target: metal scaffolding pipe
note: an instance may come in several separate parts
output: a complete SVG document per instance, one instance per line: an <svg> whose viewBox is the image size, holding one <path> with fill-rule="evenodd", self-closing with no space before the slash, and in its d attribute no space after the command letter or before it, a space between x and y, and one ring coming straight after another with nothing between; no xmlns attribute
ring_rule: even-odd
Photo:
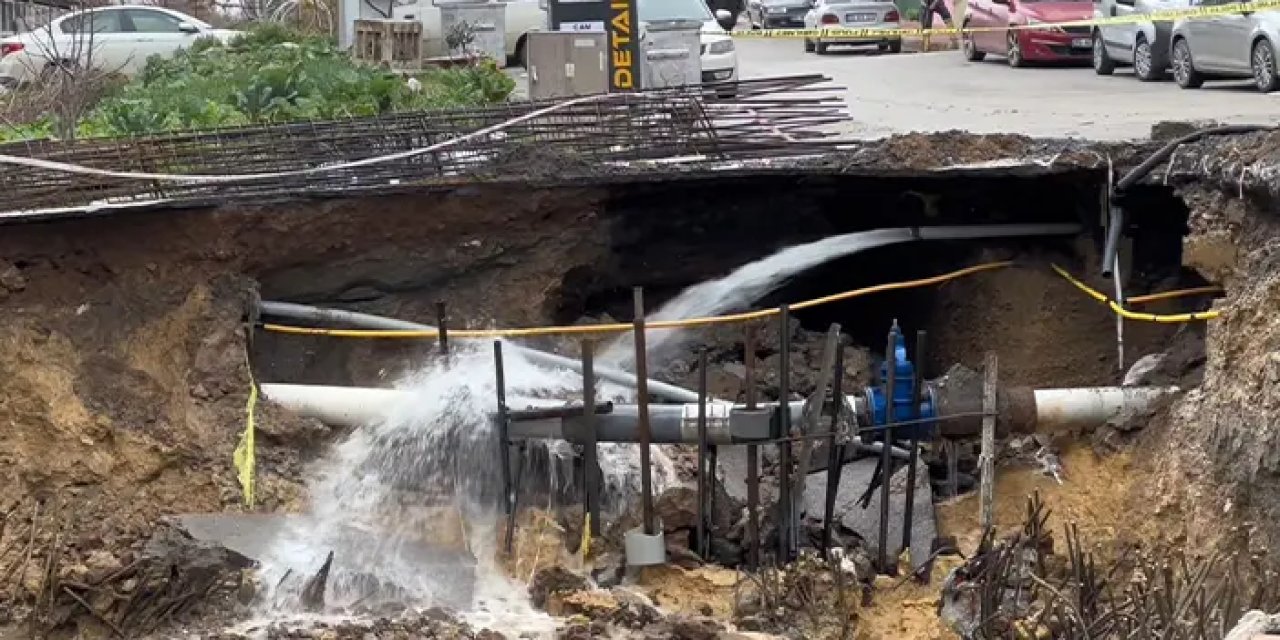
<svg viewBox="0 0 1280 640"><path fill-rule="evenodd" d="M260 301L260 313L264 315L323 323L351 326L370 329L387 330L429 331L436 328L424 324L358 312L317 307L302 304L274 301ZM566 368L581 373L581 363L577 360L515 344L511 344L522 356L535 363L550 367ZM698 393L650 378L647 389L654 395L676 402L698 402ZM638 385L635 374L597 364L594 371L597 377L634 389Z"/></svg>

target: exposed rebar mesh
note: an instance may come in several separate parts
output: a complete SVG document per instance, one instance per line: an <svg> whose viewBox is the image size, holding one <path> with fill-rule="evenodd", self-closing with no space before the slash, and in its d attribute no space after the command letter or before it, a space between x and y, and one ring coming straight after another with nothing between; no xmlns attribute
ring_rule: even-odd
<svg viewBox="0 0 1280 640"><path fill-rule="evenodd" d="M712 159L810 153L831 148L831 138L820 128L848 119L842 101L829 89L816 86L828 80L821 76L798 76L610 97L569 104L542 114L554 101L510 103L466 110L423 112L329 121L268 125L132 137L68 141L37 141L0 145L0 154L63 163L116 172L198 176L247 176L242 179L196 180L124 177L70 172L61 168L9 164L0 174L0 192L6 194L4 209L10 212L150 203L197 205L248 199L256 200L337 195L525 176L554 176L562 179L606 173L609 162L694 156ZM407 154L470 134L474 136L432 151ZM348 164L396 154L403 156L354 166Z"/></svg>

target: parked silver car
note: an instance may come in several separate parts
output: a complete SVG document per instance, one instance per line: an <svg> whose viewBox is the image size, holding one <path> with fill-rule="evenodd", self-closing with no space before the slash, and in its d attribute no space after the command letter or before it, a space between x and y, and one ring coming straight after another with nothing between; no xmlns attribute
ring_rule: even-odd
<svg viewBox="0 0 1280 640"><path fill-rule="evenodd" d="M1263 92L1270 92L1280 88L1277 63L1277 45L1280 41L1280 10L1265 10L1256 12L1180 19L1174 23L1171 40L1171 64L1175 80L1182 88L1197 88L1207 80L1219 79L1252 78L1256 87ZM1206 6L1228 4L1227 0L1194 0L1192 6Z"/></svg>
<svg viewBox="0 0 1280 640"><path fill-rule="evenodd" d="M1139 22L1128 24L1107 24L1095 28L1093 35L1093 68L1098 75L1111 75L1118 66L1132 66L1137 79L1147 82L1163 79L1170 66L1169 51L1173 23L1168 21L1155 22ZM1192 0L1094 0L1094 17L1098 19L1116 17L1142 16L1157 12L1186 8Z"/></svg>
<svg viewBox="0 0 1280 640"><path fill-rule="evenodd" d="M861 46L876 46L882 51L897 53L901 51L902 43L901 36L895 33L882 36L874 32L901 29L901 16L893 0L813 0L811 7L804 18L804 27L808 29L864 29L872 33L868 35L855 37L835 35L827 37L819 36L813 39L804 38L804 51L825 55L831 45Z"/></svg>

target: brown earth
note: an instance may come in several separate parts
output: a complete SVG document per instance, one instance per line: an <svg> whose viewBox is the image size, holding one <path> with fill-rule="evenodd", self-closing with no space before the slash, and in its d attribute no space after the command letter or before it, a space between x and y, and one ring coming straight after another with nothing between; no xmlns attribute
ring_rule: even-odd
<svg viewBox="0 0 1280 640"><path fill-rule="evenodd" d="M567 298L619 287L625 274L672 288L756 256L796 236L764 234L733 205L680 202L712 210L685 234L662 202L601 222L612 201L604 188L535 189L489 186L483 189L255 207L139 213L8 227L0 237L0 421L0 508L13 526L69 516L59 559L72 574L123 565L164 514L244 508L229 460L244 421L249 361L242 319L245 297L256 287L264 297L335 305L430 322L436 300L449 300L453 324L536 324L563 314ZM1074 478L1057 491L1063 513L1100 522L1128 510L1170 527L1160 535L1199 541L1221 537L1223 513L1240 519L1261 547L1279 545L1280 401L1274 396L1280 369L1280 328L1271 311L1280 303L1280 233L1269 213L1275 205L1202 188L1186 194L1196 215L1187 257L1231 291L1208 335L1210 357L1204 385L1182 400L1129 461L1095 463L1069 452L1066 464L1114 478L1112 497L1123 477L1150 477L1123 500L1074 493ZM942 288L937 315L947 320L931 332L939 361L971 361L996 335L1004 379L1059 385L1114 382L1114 318L1048 271L1023 269L990 274ZM424 345L344 343L260 334L252 343L252 359L261 379L317 383L385 383L397 375L385 364ZM331 434L264 407L259 443L258 510L296 509L302 502L301 468ZM1022 137L941 135L896 137L878 145L876 163L926 166L1028 155L1051 147ZM19 529L8 525L0 536L0 571L12 566L19 578L0 582L0 599L19 613L43 585L38 567L49 561L54 527L47 527L27 569ZM1169 329L1128 325L1125 336L1139 353L1159 346ZM736 236L723 246L700 244L735 225ZM1254 146L1253 162L1273 156L1268 137ZM1038 484L1011 474L1015 494ZM668 242L670 255L640 251ZM819 225L795 234L832 232ZM1170 171L1176 183L1189 174Z"/></svg>
<svg viewBox="0 0 1280 640"><path fill-rule="evenodd" d="M151 213L6 228L0 239L0 352L0 425L0 509L10 517L0 541L0 565L17 569L27 543L17 525L40 521L44 534L17 582L0 584L0 601L27 602L39 588L54 529L47 514L55 511L71 518L60 562L73 568L101 551L121 566L164 514L243 509L230 457L244 424L249 379L243 318L246 297L258 282L266 295L333 300L370 285L411 292L426 289L486 313L525 323L540 317L539 296L557 283L565 262L589 250L588 234L563 231L591 221L591 191L572 192L576 206L564 207L559 194L521 192L518 197L499 191L484 195L412 196L243 210ZM257 510L291 509L301 505L301 462L314 453L315 431L265 406L259 418ZM260 377L308 369L296 349L272 350L265 340L256 349ZM316 359L345 370L346 354L330 350ZM426 301L396 308L409 317L425 314ZM527 305L498 308L516 292ZM357 371L340 371L338 378L358 377ZM500 212L482 219L475 210Z"/></svg>

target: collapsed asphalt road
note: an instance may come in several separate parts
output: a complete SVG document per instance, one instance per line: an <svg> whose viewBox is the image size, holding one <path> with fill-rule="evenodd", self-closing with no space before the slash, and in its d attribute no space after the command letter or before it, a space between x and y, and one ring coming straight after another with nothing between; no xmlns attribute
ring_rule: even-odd
<svg viewBox="0 0 1280 640"><path fill-rule="evenodd" d="M1009 68L1002 57L992 56L983 63L966 63L957 50L924 54L879 54L861 49L833 49L831 55L804 54L800 40L736 39L743 78L752 78L821 72L846 89L846 98L854 121L841 127L842 134L863 138L878 138L900 133L963 130L975 133L1012 133L1043 137L1081 137L1102 140L1123 140L1148 137L1153 123L1170 120L1213 120L1224 123L1264 124L1274 121L1280 94L1259 94L1248 81L1211 83L1198 90L1182 90L1171 82L1139 83L1128 69L1119 69L1113 77L1099 77L1088 67Z"/></svg>

